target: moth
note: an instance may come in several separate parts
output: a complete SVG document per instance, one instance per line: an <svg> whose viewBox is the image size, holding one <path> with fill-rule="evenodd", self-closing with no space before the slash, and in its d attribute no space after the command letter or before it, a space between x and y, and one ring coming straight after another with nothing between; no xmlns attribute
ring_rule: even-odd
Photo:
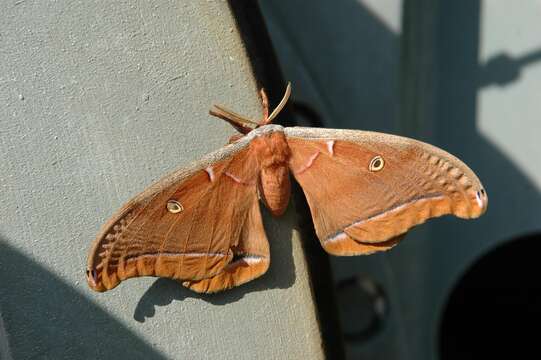
<svg viewBox="0 0 541 360"><path fill-rule="evenodd" d="M283 214L289 202L291 174L301 186L310 208L316 233L323 248L330 254L345 256L369 254L390 249L398 243L409 229L431 218L449 214L464 218L476 218L485 212L488 204L487 194L474 172L454 156L434 146L408 138L375 132L302 127L284 127L271 123L285 105L292 89L288 83L284 97L270 116L267 97L261 90L264 115L261 121L255 122L215 104L209 113L228 122L240 133L231 138L229 144L189 166L163 178L129 201L102 227L89 252L86 275L89 286L99 292L114 288L125 279L142 276L166 277L180 281L183 286L200 293L217 292L243 284L264 274L270 265L269 247L260 212L260 201L276 216Z"/></svg>

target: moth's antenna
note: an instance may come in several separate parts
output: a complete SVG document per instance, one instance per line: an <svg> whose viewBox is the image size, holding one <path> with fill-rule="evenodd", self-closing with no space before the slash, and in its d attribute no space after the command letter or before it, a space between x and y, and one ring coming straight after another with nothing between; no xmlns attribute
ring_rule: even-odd
<svg viewBox="0 0 541 360"><path fill-rule="evenodd" d="M255 122L220 105L215 105L210 109L209 114L215 116L224 120L231 124L236 129L243 134L247 134L258 126L269 124L280 112L285 106L291 94L291 83L288 82L284 96L278 105L268 117L268 100L263 88L261 91L262 100L264 111L264 119L259 123Z"/></svg>
<svg viewBox="0 0 541 360"><path fill-rule="evenodd" d="M245 117L225 108L225 107L218 105L214 105L209 112L209 114L215 116L224 120L231 124L236 129L241 133L246 134L253 130L258 124L254 121L250 120Z"/></svg>
<svg viewBox="0 0 541 360"><path fill-rule="evenodd" d="M278 105L272 112L269 117L265 120L265 124L271 123L272 121L280 112L285 106L290 96L291 92L291 82L288 82L285 93L282 99Z"/></svg>

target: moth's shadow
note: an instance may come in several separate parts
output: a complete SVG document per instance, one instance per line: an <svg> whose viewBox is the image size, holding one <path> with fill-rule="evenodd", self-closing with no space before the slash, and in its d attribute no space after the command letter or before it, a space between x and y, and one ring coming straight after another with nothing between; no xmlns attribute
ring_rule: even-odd
<svg viewBox="0 0 541 360"><path fill-rule="evenodd" d="M200 294L183 287L179 282L170 279L158 278L140 299L134 312L134 319L140 323L155 315L156 306L165 306L171 304L174 300L181 301L187 298L195 298L216 305L223 305L241 300L245 294L272 289L285 289L291 287L295 281L295 266L292 251L292 235L294 220L294 209L291 205L285 215L278 219L271 216L261 204L265 228L270 245L271 263L267 273L258 278L240 286L226 291L213 294Z"/></svg>

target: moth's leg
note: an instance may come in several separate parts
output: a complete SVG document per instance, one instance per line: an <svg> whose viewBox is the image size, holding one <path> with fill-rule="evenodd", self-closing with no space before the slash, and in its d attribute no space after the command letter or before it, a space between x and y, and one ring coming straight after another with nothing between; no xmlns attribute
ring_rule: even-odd
<svg viewBox="0 0 541 360"><path fill-rule="evenodd" d="M356 240L344 232L342 232L321 242L322 246L324 247L325 251L333 255L342 256L367 255L377 252L389 250L397 244L406 234L402 234L383 242L375 243L364 243Z"/></svg>
<svg viewBox="0 0 541 360"><path fill-rule="evenodd" d="M231 144L236 142L244 136L243 134L236 134L232 136L231 136L229 140L228 144Z"/></svg>
<svg viewBox="0 0 541 360"><path fill-rule="evenodd" d="M194 291L201 293L211 293L229 289L233 287L241 285L262 275L267 271L270 263L270 258L268 248L268 242L265 240L267 247L266 251L261 251L261 249L252 249L256 251L250 251L249 245L244 249L233 249L235 255L231 263L226 266L222 271L213 277L196 281L183 281L182 285Z"/></svg>
<svg viewBox="0 0 541 360"><path fill-rule="evenodd" d="M262 99L263 114L263 118L259 123L259 125L263 125L268 124L269 110L269 106L268 97L263 87L260 91L261 101Z"/></svg>

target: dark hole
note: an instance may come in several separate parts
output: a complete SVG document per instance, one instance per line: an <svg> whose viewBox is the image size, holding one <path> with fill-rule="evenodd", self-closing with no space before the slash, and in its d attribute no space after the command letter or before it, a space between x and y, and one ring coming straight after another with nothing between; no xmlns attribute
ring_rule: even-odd
<svg viewBox="0 0 541 360"><path fill-rule="evenodd" d="M381 160L377 159L379 160L377 160L373 163L373 167L375 168L379 168L381 164Z"/></svg>
<svg viewBox="0 0 541 360"><path fill-rule="evenodd" d="M529 355L538 358L534 354L539 353L538 338L538 328L541 323L541 284L539 277L538 255L541 250L541 233L517 239L493 250L477 261L464 275L451 294L443 314L440 326L440 354L442 360L495 359L505 358L514 359L525 357L519 354Z"/></svg>

